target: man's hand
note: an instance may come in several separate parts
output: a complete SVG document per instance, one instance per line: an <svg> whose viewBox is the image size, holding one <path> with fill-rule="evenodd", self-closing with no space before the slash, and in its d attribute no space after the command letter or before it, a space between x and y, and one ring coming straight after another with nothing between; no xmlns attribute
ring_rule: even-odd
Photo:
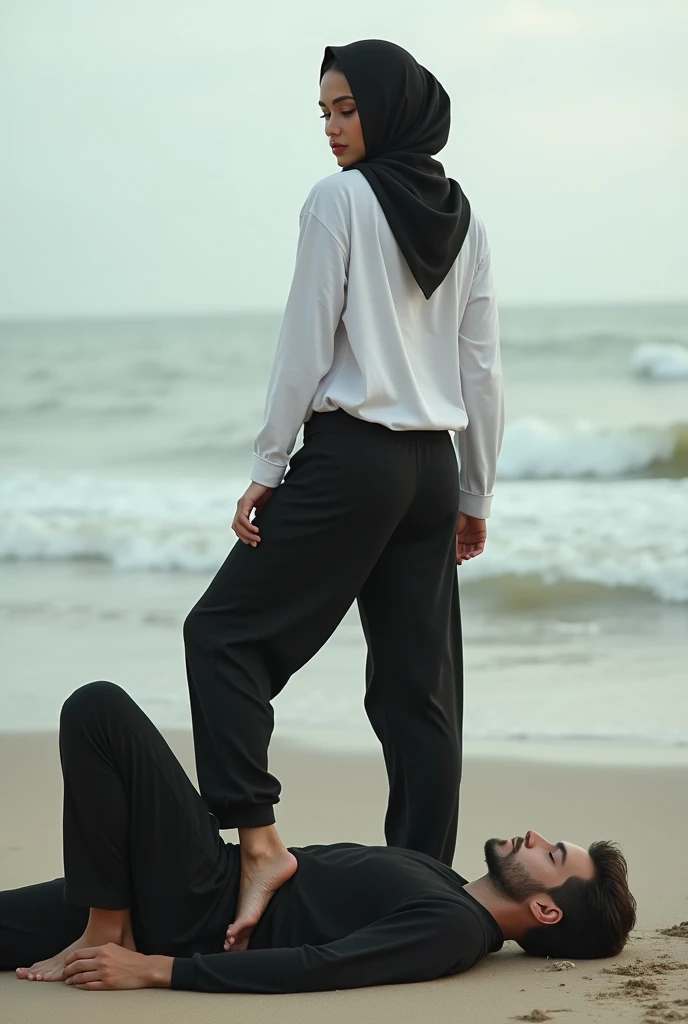
<svg viewBox="0 0 688 1024"><path fill-rule="evenodd" d="M265 504L272 496L274 489L252 482L247 490L237 503L237 510L232 523L232 528L242 542L255 548L261 539L258 528L250 521L250 516L254 508L258 508Z"/></svg>
<svg viewBox="0 0 688 1024"><path fill-rule="evenodd" d="M74 987L91 991L137 989L151 987L170 987L173 957L149 956L129 950L114 943L107 943L106 945L75 950L66 958L63 979L65 983Z"/></svg>
<svg viewBox="0 0 688 1024"><path fill-rule="evenodd" d="M486 520L471 517L461 513L458 520L456 547L457 564L461 564L483 553L487 536Z"/></svg>

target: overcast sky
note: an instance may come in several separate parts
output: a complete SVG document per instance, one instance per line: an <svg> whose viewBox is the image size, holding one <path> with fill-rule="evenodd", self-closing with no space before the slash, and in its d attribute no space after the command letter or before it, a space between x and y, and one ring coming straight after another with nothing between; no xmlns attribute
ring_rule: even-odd
<svg viewBox="0 0 688 1024"><path fill-rule="evenodd" d="M367 37L386 37L407 48L440 79L453 100L451 141L440 156L448 173L457 178L488 227L501 302L518 303L688 299L688 3L684 0L550 0L528 3L517 0L350 0L334 4L318 0L116 0L1 0L0 22L0 316L170 313L282 307L290 283L300 206L315 180L337 170L318 117L318 71L324 46Z"/></svg>

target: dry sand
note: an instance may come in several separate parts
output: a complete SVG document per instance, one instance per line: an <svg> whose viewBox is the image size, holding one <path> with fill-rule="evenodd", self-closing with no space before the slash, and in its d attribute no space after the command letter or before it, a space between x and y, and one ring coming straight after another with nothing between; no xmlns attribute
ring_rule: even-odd
<svg viewBox="0 0 688 1024"><path fill-rule="evenodd" d="M688 769L684 767L599 767L470 759L465 768L459 849L454 866L470 878L483 872L482 849L485 838L521 834L531 826L551 838L586 844L600 837L620 840L629 861L632 887L639 902L639 925L622 955L614 960L577 962L572 970L551 970L547 963L525 957L512 942L464 975L431 983L331 993L284 996L220 995L162 991L88 993L57 984L22 983L10 972L0 974L0 1024L139 1024L207 1024L249 1021L253 1024L369 1024L500 1024L513 1020L579 1022L670 1022L688 1019L688 928L675 927L688 919ZM271 765L284 782L284 798L278 810L281 834L288 845L338 841L380 843L386 784L380 758L332 756L272 746ZM9 888L61 875L61 784L56 733L0 736L0 887ZM164 733L191 776L195 780L190 734Z"/></svg>

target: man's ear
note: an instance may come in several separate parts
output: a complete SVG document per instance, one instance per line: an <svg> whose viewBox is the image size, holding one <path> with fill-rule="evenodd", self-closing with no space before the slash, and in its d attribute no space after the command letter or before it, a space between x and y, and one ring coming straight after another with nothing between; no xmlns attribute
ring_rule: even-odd
<svg viewBox="0 0 688 1024"><path fill-rule="evenodd" d="M528 909L533 918L536 925L556 925L563 917L563 913L551 896L541 892L541 894L536 894L528 901Z"/></svg>

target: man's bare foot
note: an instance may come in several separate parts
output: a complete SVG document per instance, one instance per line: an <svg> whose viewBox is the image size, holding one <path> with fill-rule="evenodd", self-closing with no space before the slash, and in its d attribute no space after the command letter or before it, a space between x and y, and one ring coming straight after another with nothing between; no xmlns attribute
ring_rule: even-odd
<svg viewBox="0 0 688 1024"><path fill-rule="evenodd" d="M111 941L136 953L136 948L132 932L107 934L101 931L89 933L87 929L82 936L55 956L35 963L30 967L17 968L16 973L19 979L33 981L62 981L65 961L68 955L77 949L104 945Z"/></svg>
<svg viewBox="0 0 688 1024"><path fill-rule="evenodd" d="M295 856L277 839L263 849L242 850L240 891L235 921L228 927L224 947L226 951L238 951L247 949L251 934L273 895L295 872L298 866Z"/></svg>

